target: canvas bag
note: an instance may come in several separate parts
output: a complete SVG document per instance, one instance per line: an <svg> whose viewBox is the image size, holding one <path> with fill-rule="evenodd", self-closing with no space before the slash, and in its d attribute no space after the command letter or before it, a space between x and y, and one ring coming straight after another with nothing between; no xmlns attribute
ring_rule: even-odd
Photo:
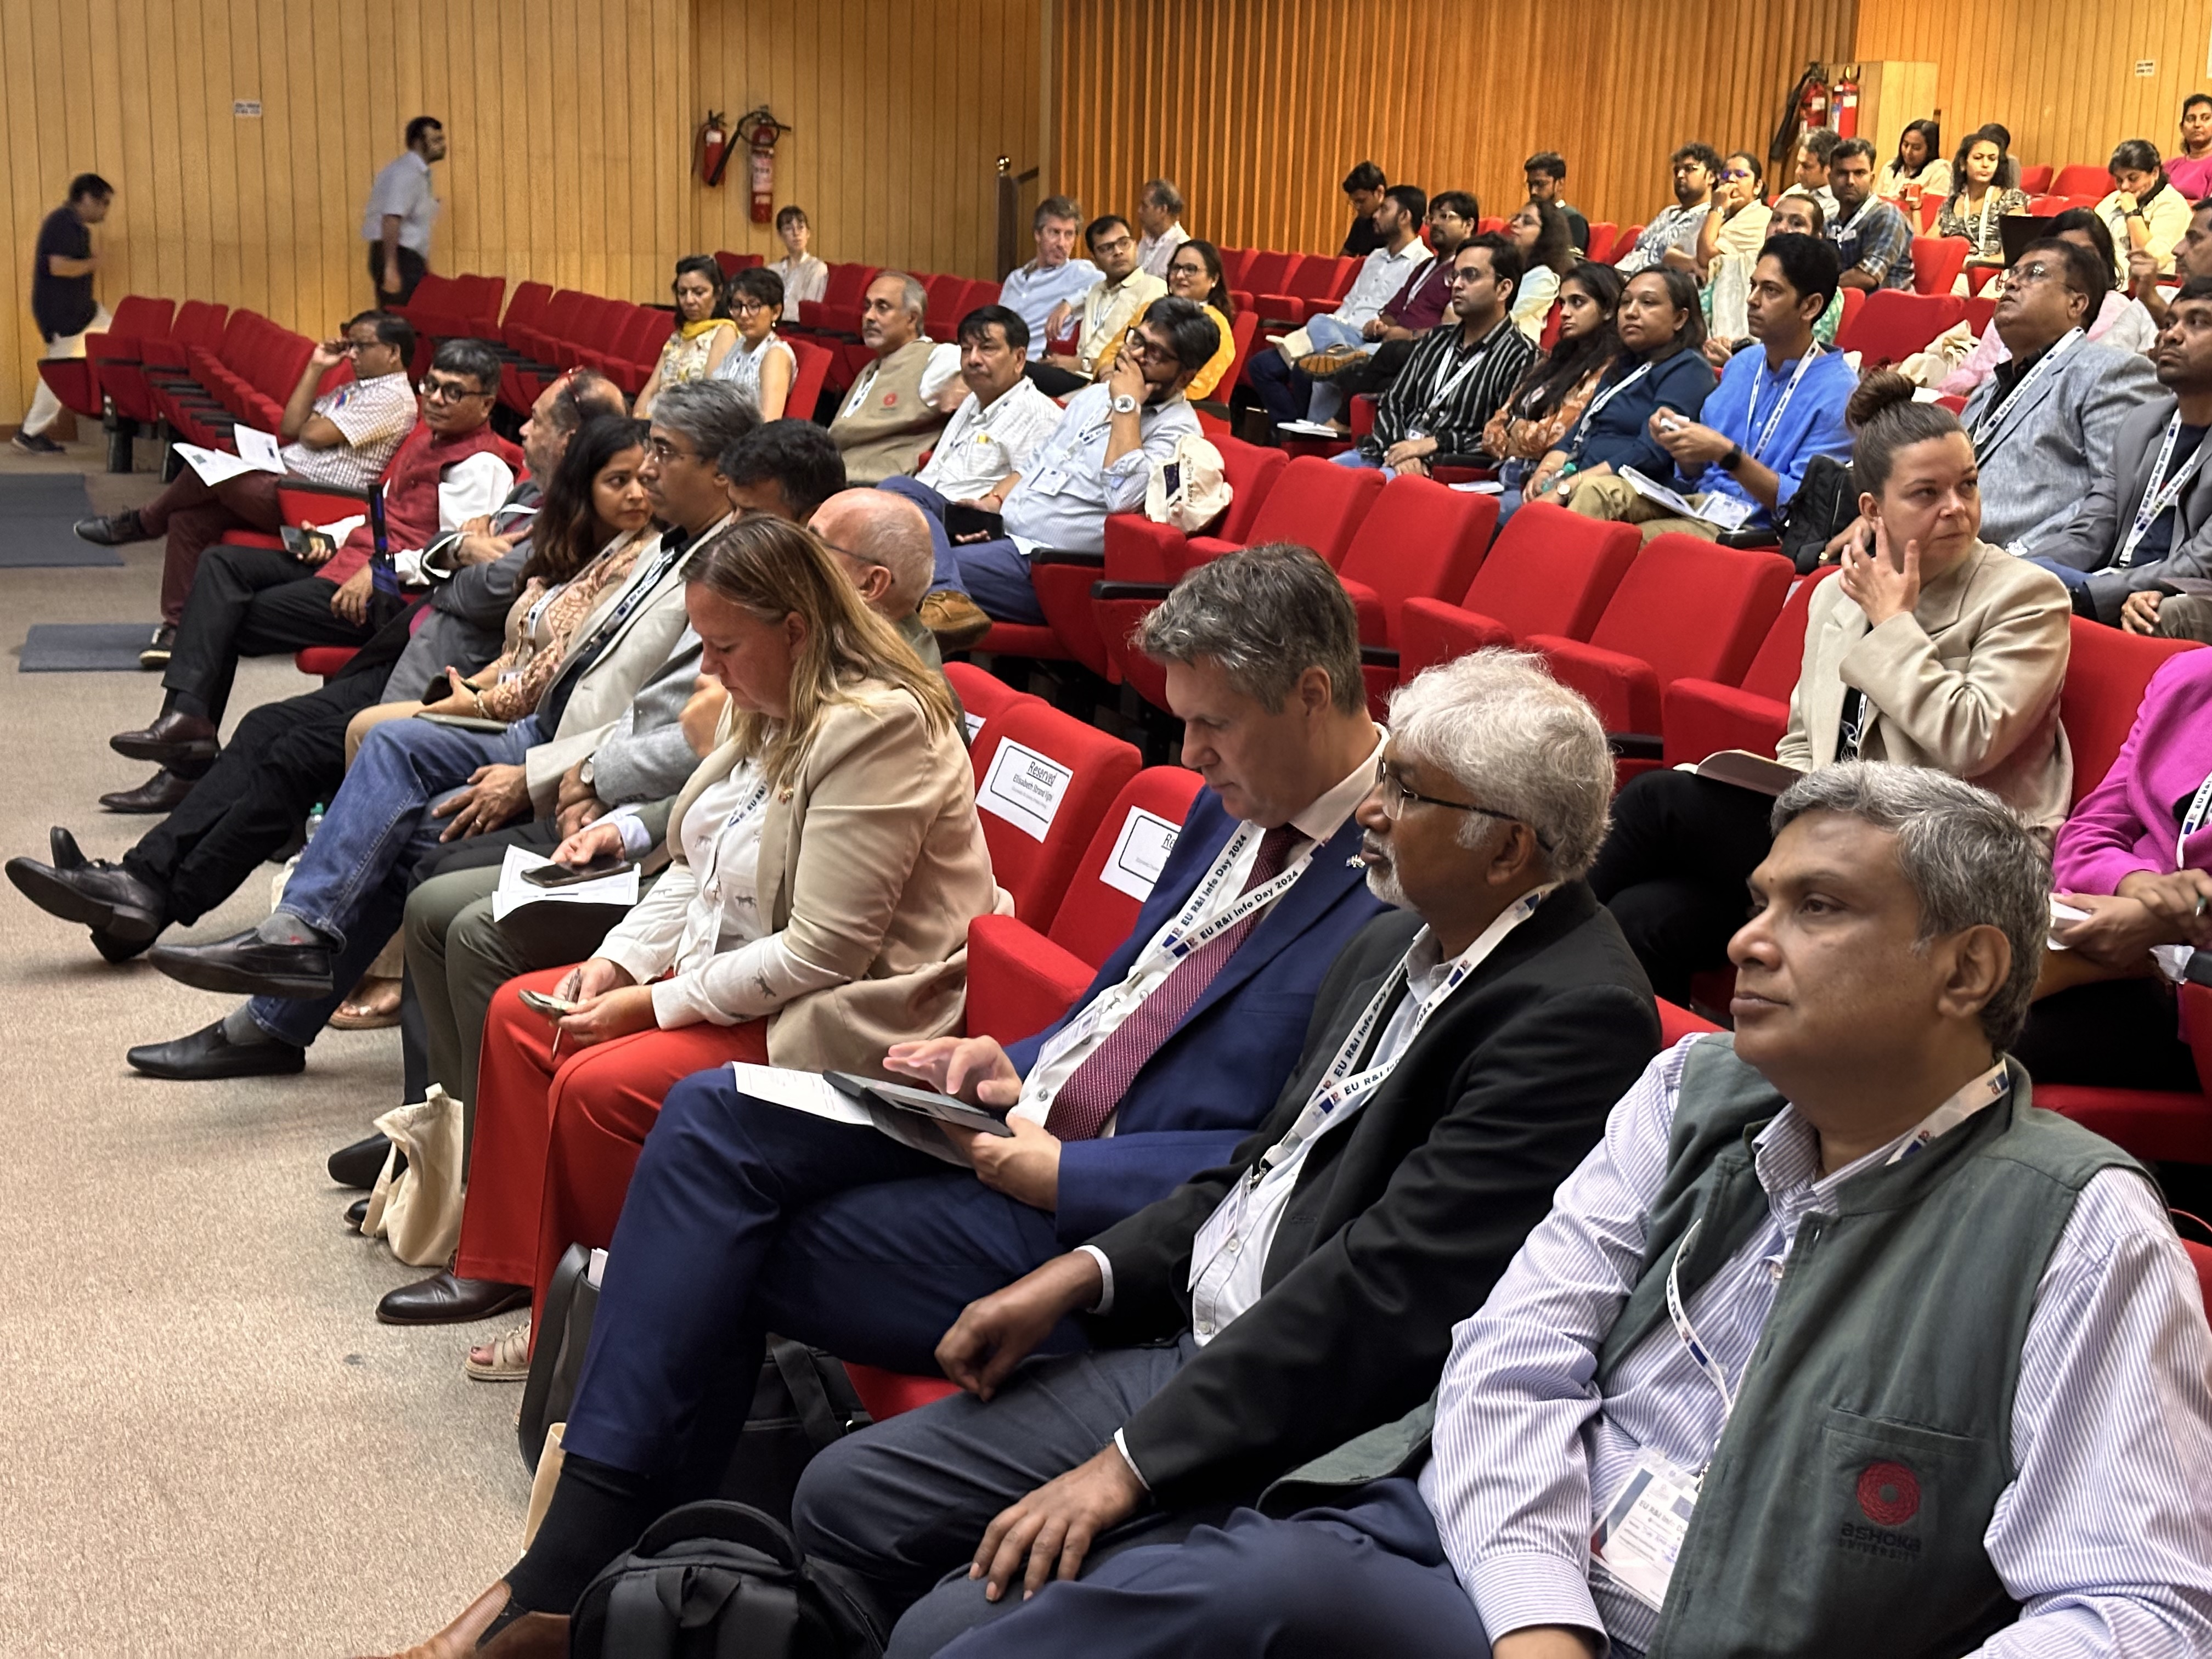
<svg viewBox="0 0 2212 1659"><path fill-rule="evenodd" d="M463 1103L432 1083L424 1100L397 1108L375 1119L375 1127L390 1139L392 1148L371 1194L361 1230L365 1237L384 1237L398 1259L412 1266L441 1267L449 1263L457 1243L462 1219ZM406 1167L395 1175L395 1164L403 1154Z"/></svg>
<svg viewBox="0 0 2212 1659"><path fill-rule="evenodd" d="M1199 433L1181 437L1171 457L1152 464L1146 486L1145 509L1147 518L1189 534L1204 529L1225 513L1233 497L1233 489L1225 478L1225 463L1218 449Z"/></svg>

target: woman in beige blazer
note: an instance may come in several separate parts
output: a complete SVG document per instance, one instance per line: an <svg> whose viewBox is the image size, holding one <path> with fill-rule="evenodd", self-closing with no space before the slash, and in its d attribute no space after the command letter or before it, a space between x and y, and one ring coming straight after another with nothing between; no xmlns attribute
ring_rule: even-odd
<svg viewBox="0 0 2212 1659"><path fill-rule="evenodd" d="M730 693L720 743L685 787L669 817L669 870L587 963L512 980L495 998L486 1022L471 1174L455 1273L463 1280L542 1287L569 1243L609 1241L635 1158L668 1089L685 1075L737 1060L876 1073L890 1045L956 1031L963 1016L966 930L972 917L1010 908L995 885L974 800L972 772L945 686L859 598L822 542L787 521L748 514L701 544L687 569L686 608L703 646L702 667ZM617 817L588 828L562 855L645 851ZM554 1016L525 1006L526 994L572 1005Z"/></svg>
<svg viewBox="0 0 2212 1659"><path fill-rule="evenodd" d="M1973 448L1954 416L1936 404L1913 403L1911 382L1887 369L1869 375L1854 394L1846 416L1856 434L1852 465L1872 548L1844 547L1842 572L1812 594L1802 660L1776 759L1800 773L1850 758L1936 768L1984 787L2008 802L2049 841L2067 816L2072 761L2057 713L2069 652L2070 599L2058 579L1979 539L1981 507ZM1674 770L1640 775L1615 800L1613 828L1589 880L1613 912L1662 998L1686 1001L1692 973L1725 965L1727 942L1744 916L1745 880L1767 853L1771 793Z"/></svg>

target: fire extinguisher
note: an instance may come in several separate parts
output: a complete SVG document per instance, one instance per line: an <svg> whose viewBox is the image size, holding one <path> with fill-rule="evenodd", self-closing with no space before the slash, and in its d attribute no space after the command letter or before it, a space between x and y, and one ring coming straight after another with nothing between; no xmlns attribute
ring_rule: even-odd
<svg viewBox="0 0 2212 1659"><path fill-rule="evenodd" d="M1848 139L1856 137L1857 111L1860 90L1856 66L1848 66L1833 87L1834 128L1840 138Z"/></svg>
<svg viewBox="0 0 2212 1659"><path fill-rule="evenodd" d="M1827 126L1831 104L1831 93L1827 83L1819 73L1811 73L1802 90L1800 109L1802 131L1808 134Z"/></svg>
<svg viewBox="0 0 2212 1659"><path fill-rule="evenodd" d="M722 115L717 112L710 112L695 136L695 153L698 176L708 187L718 187L721 183L732 151L729 130Z"/></svg>
<svg viewBox="0 0 2212 1659"><path fill-rule="evenodd" d="M1780 166L1790 161L1805 136L1825 125L1829 109L1830 95L1822 64L1809 61L1787 99L1784 114L1771 138L1768 155L1769 165Z"/></svg>
<svg viewBox="0 0 2212 1659"><path fill-rule="evenodd" d="M738 123L750 149L750 222L763 226L771 222L774 213L774 150L781 136L792 129L779 122L764 105L744 115Z"/></svg>

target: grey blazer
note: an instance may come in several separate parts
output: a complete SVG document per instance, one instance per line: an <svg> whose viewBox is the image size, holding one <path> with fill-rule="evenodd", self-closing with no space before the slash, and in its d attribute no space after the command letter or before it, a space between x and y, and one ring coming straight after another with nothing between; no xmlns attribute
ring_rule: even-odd
<svg viewBox="0 0 2212 1659"><path fill-rule="evenodd" d="M2002 397L1996 374L1984 380L1969 399L1962 420L1973 441L1980 465L1983 539L2016 552L2040 555L2043 542L2071 520L2111 465L2118 426L2129 412L2160 395L2148 358L2083 340L2045 369L1989 431L1977 429Z"/></svg>
<svg viewBox="0 0 2212 1659"><path fill-rule="evenodd" d="M2037 561L2090 573L2087 584L2099 621L2115 626L2128 593L2154 586L2164 577L2212 578L2212 454L2185 489L2177 506L2179 522L2166 557L2122 568L2112 567L2145 495L2166 424L2176 409L2176 398L2167 395L2129 410L2118 424L2109 462L2088 492L2078 513L2034 550Z"/></svg>

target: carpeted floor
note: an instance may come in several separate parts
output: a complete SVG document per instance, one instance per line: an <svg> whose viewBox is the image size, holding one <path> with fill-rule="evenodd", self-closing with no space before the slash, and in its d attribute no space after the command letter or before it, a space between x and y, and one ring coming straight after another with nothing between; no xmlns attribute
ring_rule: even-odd
<svg viewBox="0 0 2212 1659"><path fill-rule="evenodd" d="M501 1325L411 1331L377 1325L371 1310L383 1290L420 1275L346 1230L322 1160L400 1097L397 1031L324 1036L301 1078L186 1085L141 1079L122 1063L125 1047L196 1030L227 1007L143 966L107 967L78 930L52 920L0 884L0 1028L6 1031L7 1145L0 1174L0 1504L9 1538L0 1554L0 1654L39 1655L340 1656L382 1652L441 1626L514 1559L528 1489L512 1431L520 1388L469 1382L460 1364L465 1345ZM149 619L156 613L159 545L129 548L125 568L0 569L0 691L9 770L0 793L0 856L44 856L49 824L71 826L90 855L117 856L154 821L102 814L94 797L143 781L150 769L109 752L105 738L156 712L156 677L109 673L18 675L13 662L30 624ZM96 510L114 511L150 497L154 479L103 476L100 446L84 441L64 459L36 461L0 445L0 472L85 471ZM231 714L309 688L284 658L246 665ZM268 889L258 878L189 936L217 937L265 915Z"/></svg>

